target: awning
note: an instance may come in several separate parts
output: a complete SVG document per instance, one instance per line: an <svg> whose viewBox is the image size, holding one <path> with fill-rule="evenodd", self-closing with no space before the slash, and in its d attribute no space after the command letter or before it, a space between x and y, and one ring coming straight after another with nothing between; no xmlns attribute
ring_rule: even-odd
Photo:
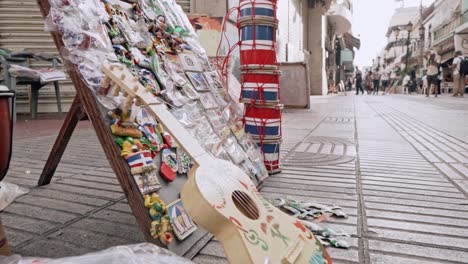
<svg viewBox="0 0 468 264"><path fill-rule="evenodd" d="M361 43L360 39L355 37L351 34L349 33L345 33L343 36L346 45L346 49L347 48L352 50L355 46L355 48L360 49Z"/></svg>

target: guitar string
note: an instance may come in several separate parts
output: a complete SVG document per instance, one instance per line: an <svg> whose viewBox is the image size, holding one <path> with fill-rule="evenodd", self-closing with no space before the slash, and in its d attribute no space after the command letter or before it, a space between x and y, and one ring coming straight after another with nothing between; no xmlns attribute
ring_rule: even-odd
<svg viewBox="0 0 468 264"><path fill-rule="evenodd" d="M241 191L236 192L234 188L230 189L227 184L226 187L228 187L228 191L231 191L233 197L237 198L237 202L241 204L243 209L244 209L254 218L258 218L259 216L259 211L258 209L253 202L252 198L243 192ZM226 178L222 177L221 180L228 184L230 183L236 185L240 185L240 184L236 179L232 178ZM176 107L165 100L155 96L154 98L159 101L167 105L174 107L178 109L178 107ZM140 101L144 101L141 97L137 95L137 96ZM145 107L149 107L150 105L146 103ZM138 93L139 88L137 91L133 92ZM136 102L132 101L132 105ZM241 186L236 186L239 187L243 187Z"/></svg>

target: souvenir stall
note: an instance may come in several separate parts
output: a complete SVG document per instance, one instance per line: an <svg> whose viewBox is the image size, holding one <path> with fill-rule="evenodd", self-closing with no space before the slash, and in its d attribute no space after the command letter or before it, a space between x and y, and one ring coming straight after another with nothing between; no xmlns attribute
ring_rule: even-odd
<svg viewBox="0 0 468 264"><path fill-rule="evenodd" d="M277 95L278 77L277 70L251 69L245 60L245 82L259 83L248 79L272 80L260 97L273 104L268 108L262 108L265 114L261 122L267 121L267 132L277 139L271 142L259 134L256 142L244 131L242 110L229 95L223 78L211 65L187 17L174 0L141 0L131 4L123 1L111 0L49 0L38 0L43 14L46 18L46 29L52 32L55 42L68 66L68 72L76 87L78 94L51 154L62 153L77 121L86 115L91 119L108 158L125 193L140 226L148 240L167 247L182 256L206 234L188 216L180 199L181 188L187 180L187 175L193 163L185 151L187 147L179 145L163 124L157 120L146 108L126 99L127 93L113 90L116 83L105 76L102 70L103 63L120 63L155 99L166 105L172 115L201 146L214 157L231 162L243 170L257 186L268 176L261 150L255 143L259 140L264 143L263 150L275 152L280 138L279 125L280 114ZM58 162L56 158L50 157L41 179L47 185ZM255 123L258 117L251 111L257 107L253 105L247 108L246 119ZM255 135L255 129L248 125L247 133ZM268 61L256 63L265 65L276 61L272 57ZM224 175L212 175L220 178Z"/></svg>
<svg viewBox="0 0 468 264"><path fill-rule="evenodd" d="M251 135L264 154L265 165L270 175L281 171L279 161L280 146L282 139L281 128L282 106L280 102L280 73L276 55L276 34L278 23L276 16L276 0L242 0L239 4L239 13L238 17L241 77L242 90L241 95L241 102L245 104L244 122L246 132Z"/></svg>

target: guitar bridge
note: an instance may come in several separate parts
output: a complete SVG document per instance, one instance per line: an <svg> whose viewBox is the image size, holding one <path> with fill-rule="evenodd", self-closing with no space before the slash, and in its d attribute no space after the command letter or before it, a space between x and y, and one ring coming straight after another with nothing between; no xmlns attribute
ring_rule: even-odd
<svg viewBox="0 0 468 264"><path fill-rule="evenodd" d="M303 250L305 244L304 244L303 240L302 240L298 238L294 242L287 250L285 256L284 255L281 261L282 264L292 264L296 261Z"/></svg>

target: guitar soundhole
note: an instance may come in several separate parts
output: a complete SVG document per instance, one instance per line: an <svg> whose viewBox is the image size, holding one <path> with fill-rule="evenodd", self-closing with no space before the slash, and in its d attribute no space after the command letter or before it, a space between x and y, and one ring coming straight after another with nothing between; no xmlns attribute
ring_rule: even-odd
<svg viewBox="0 0 468 264"><path fill-rule="evenodd" d="M240 191L234 191L232 194L232 198L234 203L236 207L242 214L248 218L253 220L257 220L259 217L259 212L258 208L255 203L250 197L247 193Z"/></svg>

